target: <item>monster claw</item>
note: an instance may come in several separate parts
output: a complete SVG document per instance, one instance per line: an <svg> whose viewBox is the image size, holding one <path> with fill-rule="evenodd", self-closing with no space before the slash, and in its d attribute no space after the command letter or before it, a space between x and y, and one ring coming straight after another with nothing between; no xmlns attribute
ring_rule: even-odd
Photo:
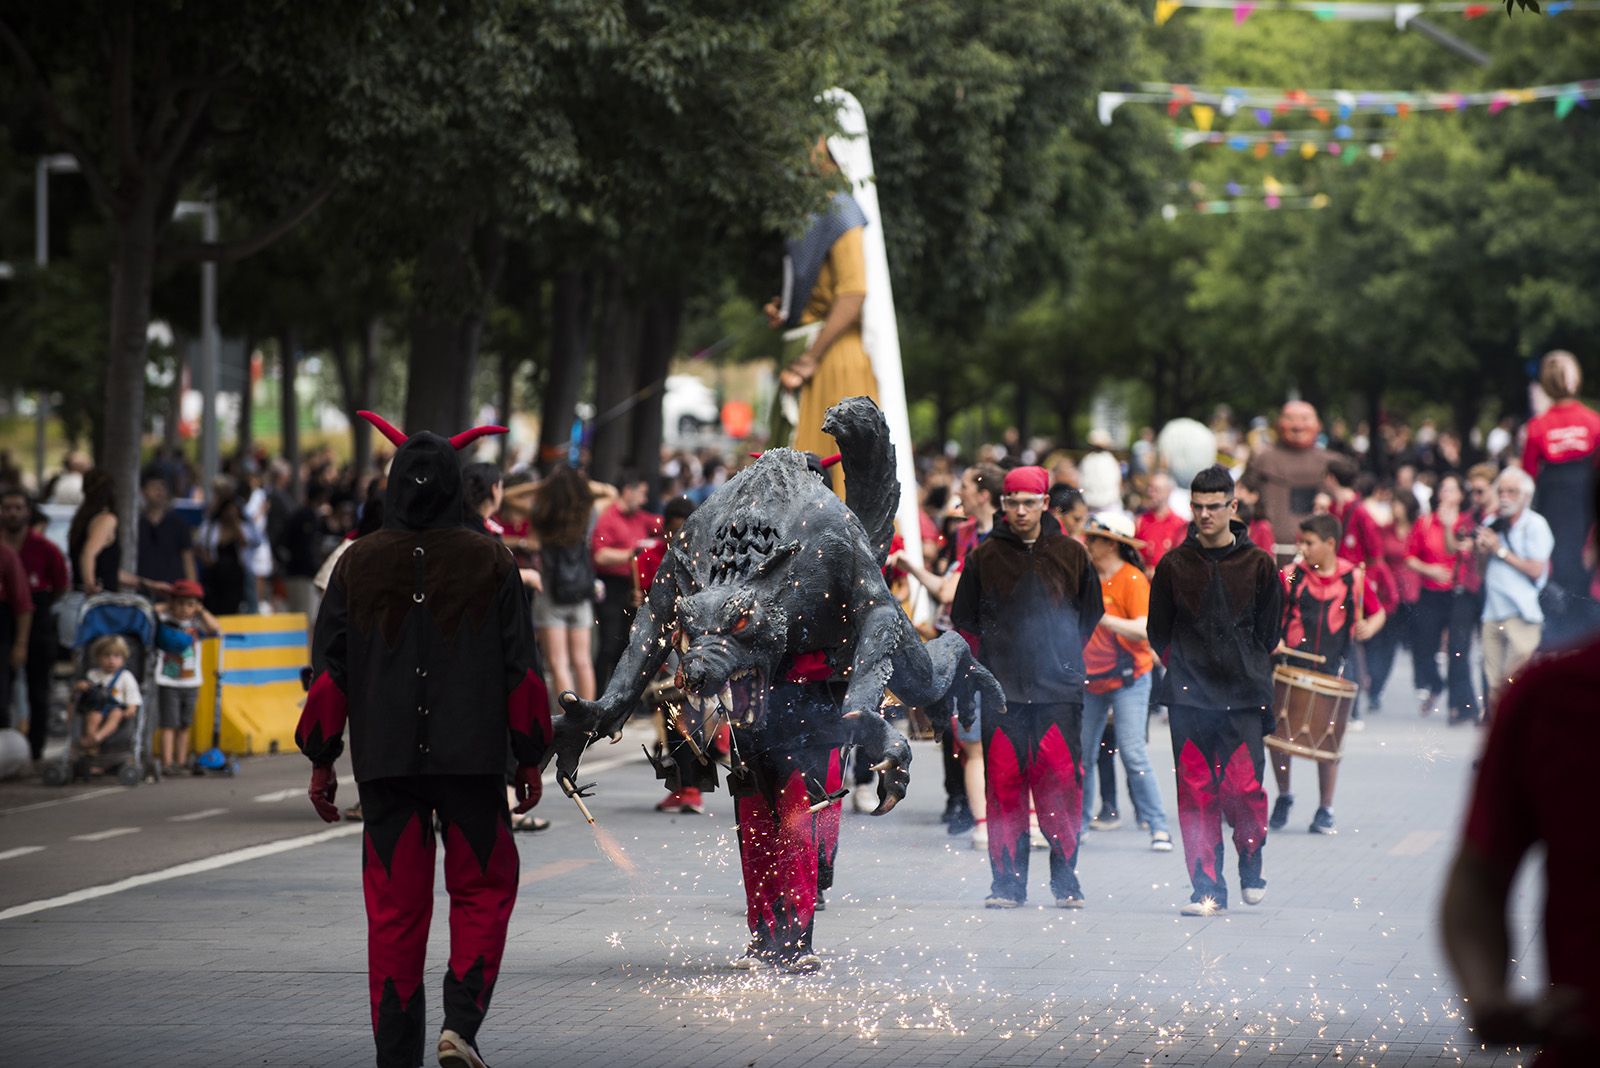
<svg viewBox="0 0 1600 1068"><path fill-rule="evenodd" d="M623 736L622 732L620 730L608 735L610 744L617 744L622 740Z"/></svg>
<svg viewBox="0 0 1600 1068"><path fill-rule="evenodd" d="M870 770L881 773L887 772L897 767L897 763L891 758L885 758L884 760L871 766Z"/></svg>

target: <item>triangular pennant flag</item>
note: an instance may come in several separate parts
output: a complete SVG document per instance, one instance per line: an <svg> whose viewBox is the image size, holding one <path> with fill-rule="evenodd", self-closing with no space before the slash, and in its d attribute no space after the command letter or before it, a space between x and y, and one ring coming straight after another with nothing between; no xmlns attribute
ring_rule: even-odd
<svg viewBox="0 0 1600 1068"><path fill-rule="evenodd" d="M1286 155L1289 148L1289 144L1286 140L1282 140L1275 143L1273 150L1275 155Z"/></svg>
<svg viewBox="0 0 1600 1068"><path fill-rule="evenodd" d="M1335 128L1334 135L1339 138L1344 139L1350 139L1353 135L1353 128L1347 124L1341 124Z"/></svg>
<svg viewBox="0 0 1600 1068"><path fill-rule="evenodd" d="M1469 4L1463 10L1463 17L1468 20L1480 18L1487 14L1489 10L1488 6L1483 4Z"/></svg>
<svg viewBox="0 0 1600 1068"><path fill-rule="evenodd" d="M1313 9L1314 16L1319 20L1326 21L1331 21L1337 17L1337 13L1336 9L1330 6L1320 6Z"/></svg>
<svg viewBox="0 0 1600 1068"><path fill-rule="evenodd" d="M1568 0L1557 0L1557 2L1550 4L1547 10L1547 14L1552 17L1571 9L1572 3Z"/></svg>
<svg viewBox="0 0 1600 1068"><path fill-rule="evenodd" d="M1154 19L1156 26L1163 26L1183 5L1182 0L1157 0L1155 7Z"/></svg>
<svg viewBox="0 0 1600 1068"><path fill-rule="evenodd" d="M1397 115L1403 119L1409 116L1411 109L1410 103L1400 102L1395 105Z"/></svg>
<svg viewBox="0 0 1600 1068"><path fill-rule="evenodd" d="M1332 142L1327 145L1326 151L1331 155L1338 156L1342 154L1343 150L1343 146L1338 142Z"/></svg>
<svg viewBox="0 0 1600 1068"><path fill-rule="evenodd" d="M1263 180L1263 190L1270 196L1279 196L1282 192L1282 184L1271 175L1267 175Z"/></svg>
<svg viewBox="0 0 1600 1068"><path fill-rule="evenodd" d="M1253 151L1253 156L1257 159L1264 159L1268 154L1271 148L1268 142L1263 141L1255 144Z"/></svg>
<svg viewBox="0 0 1600 1068"><path fill-rule="evenodd" d="M1248 140L1242 137L1236 136L1228 139L1227 144L1236 151L1245 151L1249 146Z"/></svg>
<svg viewBox="0 0 1600 1068"><path fill-rule="evenodd" d="M1233 20L1235 25L1241 25L1248 19L1255 9L1255 4L1252 2L1239 2L1234 5L1233 12Z"/></svg>
<svg viewBox="0 0 1600 1068"><path fill-rule="evenodd" d="M1322 209L1327 207L1330 203L1330 199L1328 195L1324 193L1319 193L1314 195L1311 201L1311 206L1316 209Z"/></svg>
<svg viewBox="0 0 1600 1068"><path fill-rule="evenodd" d="M1209 132L1212 128L1215 116L1215 109L1209 105L1193 104L1190 109L1197 129L1204 132Z"/></svg>
<svg viewBox="0 0 1600 1068"><path fill-rule="evenodd" d="M1554 113L1557 119L1565 119L1572 111L1578 102L1577 92L1569 90L1561 94L1556 100L1554 108Z"/></svg>
<svg viewBox="0 0 1600 1068"><path fill-rule="evenodd" d="M1509 102L1504 96L1497 95L1490 103L1488 107L1489 114L1494 115L1499 113L1504 110L1508 106Z"/></svg>
<svg viewBox="0 0 1600 1068"><path fill-rule="evenodd" d="M1310 114L1320 123L1326 125L1330 120L1330 112L1325 108L1318 107L1311 110Z"/></svg>
<svg viewBox="0 0 1600 1068"><path fill-rule="evenodd" d="M1300 149L1302 157L1308 160L1314 157L1317 151L1317 146L1312 142L1307 141L1302 144Z"/></svg>
<svg viewBox="0 0 1600 1068"><path fill-rule="evenodd" d="M1267 126L1271 124L1273 117L1272 113L1269 109L1259 108L1253 111L1254 116L1260 125Z"/></svg>
<svg viewBox="0 0 1600 1068"><path fill-rule="evenodd" d="M1347 166L1352 165L1356 162L1359 157L1359 152L1353 149L1343 153L1342 160L1343 164Z"/></svg>
<svg viewBox="0 0 1600 1068"><path fill-rule="evenodd" d="M1265 199L1265 204L1269 210L1275 210L1281 206L1281 199L1278 195L1269 195Z"/></svg>

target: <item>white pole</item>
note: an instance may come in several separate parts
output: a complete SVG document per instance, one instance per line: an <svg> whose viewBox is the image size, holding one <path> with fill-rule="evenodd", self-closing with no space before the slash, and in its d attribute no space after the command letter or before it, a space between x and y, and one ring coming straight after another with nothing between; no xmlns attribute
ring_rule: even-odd
<svg viewBox="0 0 1600 1068"><path fill-rule="evenodd" d="M194 376L202 397L200 440L200 471L203 486L207 495L220 472L220 445L216 406L220 372L220 341L216 317L217 295L217 264L207 259L201 265L201 288L199 360ZM175 217L198 214L202 216L202 237L207 244L214 243L218 237L218 222L215 201L181 201L174 212Z"/></svg>
<svg viewBox="0 0 1600 1068"><path fill-rule="evenodd" d="M908 557L920 562L922 552L919 499L896 315L876 181L864 112L858 100L846 90L834 87L824 97L837 106L841 134L828 139L829 152L851 185L851 192L869 221L862 236L867 278L867 294L862 313L862 342L869 356L877 383L879 405L885 416L895 449L901 497L895 517ZM914 616L921 621L931 613L931 607L920 585L912 583Z"/></svg>

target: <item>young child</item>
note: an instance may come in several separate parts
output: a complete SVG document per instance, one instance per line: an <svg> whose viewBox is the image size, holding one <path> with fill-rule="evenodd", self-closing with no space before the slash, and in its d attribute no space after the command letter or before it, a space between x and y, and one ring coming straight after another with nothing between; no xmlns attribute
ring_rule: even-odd
<svg viewBox="0 0 1600 1068"><path fill-rule="evenodd" d="M217 620L201 606L204 590L200 583L184 578L173 583L168 602L157 607L161 624L185 631L192 638L189 647L181 653L159 652L156 676L161 763L167 773L188 763L192 721L202 681L199 640L221 633ZM193 773L200 776L204 772L196 766Z"/></svg>
<svg viewBox="0 0 1600 1068"><path fill-rule="evenodd" d="M1301 561L1285 575L1287 584L1281 648L1326 657L1314 670L1344 678L1354 642L1370 640L1387 621L1373 577L1338 555L1343 533L1342 523L1330 514L1315 514L1300 522L1297 543ZM1336 834L1333 805L1339 764L1318 760L1319 804L1309 829L1312 834ZM1272 751L1278 794L1269 823L1271 830L1285 827L1292 802L1290 755L1276 749ZM1305 667L1305 662L1291 658L1289 662Z"/></svg>
<svg viewBox="0 0 1600 1068"><path fill-rule="evenodd" d="M94 750L119 727L123 720L134 716L142 701L139 685L131 672L125 666L129 651L127 644L120 636L110 635L96 640L90 647L90 659L95 666L86 672L85 680L79 682L75 688L85 720L83 744L86 749ZM105 700L84 702L92 690L107 696Z"/></svg>

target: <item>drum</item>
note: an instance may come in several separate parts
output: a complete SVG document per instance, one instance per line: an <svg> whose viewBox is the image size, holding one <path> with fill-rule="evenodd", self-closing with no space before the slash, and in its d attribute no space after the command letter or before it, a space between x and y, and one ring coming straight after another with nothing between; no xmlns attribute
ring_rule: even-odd
<svg viewBox="0 0 1600 1068"><path fill-rule="evenodd" d="M1342 739L1358 693L1358 684L1341 678L1289 665L1277 665L1273 671L1276 724L1275 731L1264 739L1266 745L1279 751L1320 761L1333 762L1340 760Z"/></svg>

